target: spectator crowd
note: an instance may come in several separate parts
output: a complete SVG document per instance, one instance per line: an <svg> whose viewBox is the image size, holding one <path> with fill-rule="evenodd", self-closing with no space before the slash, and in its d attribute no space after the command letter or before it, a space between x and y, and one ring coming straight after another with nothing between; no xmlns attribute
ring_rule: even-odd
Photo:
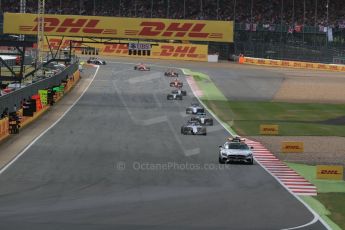
<svg viewBox="0 0 345 230"><path fill-rule="evenodd" d="M68 1L56 0L46 0L46 13L53 14L74 14L124 17L163 18L181 19L214 20L234 20L238 23L255 24L260 24L270 28L271 25L284 24L298 28L302 25L307 26L318 26L322 28L327 26L343 29L345 28L345 1L337 0L72 0ZM19 12L20 8L20 0L0 0L1 6L3 12ZM26 0L26 13L36 13L38 4L36 0Z"/></svg>

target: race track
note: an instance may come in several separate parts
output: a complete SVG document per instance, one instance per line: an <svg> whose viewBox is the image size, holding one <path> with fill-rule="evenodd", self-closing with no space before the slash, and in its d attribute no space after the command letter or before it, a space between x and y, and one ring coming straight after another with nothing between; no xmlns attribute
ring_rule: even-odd
<svg viewBox="0 0 345 230"><path fill-rule="evenodd" d="M101 67L88 90L62 120L39 139L16 161L0 175L0 229L30 229L34 230L45 229L160 229L285 229L305 225L313 220L314 216L306 207L287 191L257 164L253 165L232 164L227 167L218 165L218 146L223 144L228 134L218 122L210 129L207 136L181 136L180 127L189 118L184 115L186 107L196 100L182 77L188 96L182 101L166 101L166 95L171 89L168 84L169 80L162 75L166 68L154 66L150 72L134 72L132 64L110 63ZM302 229L326 229L319 221Z"/></svg>

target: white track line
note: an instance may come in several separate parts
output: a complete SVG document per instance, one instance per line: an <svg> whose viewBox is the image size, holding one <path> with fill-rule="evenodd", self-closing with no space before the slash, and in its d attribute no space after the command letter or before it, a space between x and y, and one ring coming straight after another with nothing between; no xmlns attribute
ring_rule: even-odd
<svg viewBox="0 0 345 230"><path fill-rule="evenodd" d="M271 173L259 162L257 162L264 170L274 178L275 178L278 183L282 186L293 196L305 206L314 216L313 220L308 223L305 224L300 226L283 229L286 230L291 230L304 228L311 225L317 223L315 222L320 221L327 229L332 230L328 224L311 208L298 196L296 195L292 192L275 176ZM209 110L207 106L205 106L203 102L194 94L193 89L192 91L194 95L197 99L209 112L224 128L231 136L235 135L235 133L234 132L229 130L224 124L213 112ZM172 67L161 65L152 65L150 66L163 67L161 68L166 67L179 69L186 75L182 68L176 67ZM111 62L109 63L120 64L128 64L132 65L137 63L125 62Z"/></svg>
<svg viewBox="0 0 345 230"><path fill-rule="evenodd" d="M61 121L72 108L76 105L86 92L94 80L98 72L99 68L99 66L97 66L96 72L95 72L93 77L87 86L82 93L74 103L61 115L61 117L50 126L38 136L28 145L15 157L0 170L0 175L20 158L29 148L33 145L44 135L57 124Z"/></svg>
<svg viewBox="0 0 345 230"><path fill-rule="evenodd" d="M299 201L313 214L314 218L309 222L303 225L282 229L285 230L291 230L304 228L308 226L312 225L319 221L329 230L332 230L330 226L311 208L298 196L296 195L291 191L274 175L264 167L261 163L257 161L258 164L269 174L282 186L293 196ZM227 130L230 135L234 136L235 134L232 130L228 129L224 124L214 113L210 111L208 107L204 105L204 103L195 95L193 90L191 86L190 87L194 95L198 100L209 112L224 128L226 130ZM182 68L181 71L186 75Z"/></svg>

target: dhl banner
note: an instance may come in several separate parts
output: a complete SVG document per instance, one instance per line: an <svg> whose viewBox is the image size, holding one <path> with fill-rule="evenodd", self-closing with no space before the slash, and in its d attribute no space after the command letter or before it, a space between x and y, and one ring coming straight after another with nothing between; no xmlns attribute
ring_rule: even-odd
<svg viewBox="0 0 345 230"><path fill-rule="evenodd" d="M282 152L285 153L303 153L304 151L304 143L302 142L293 142L285 141L287 142L282 142L281 149Z"/></svg>
<svg viewBox="0 0 345 230"><path fill-rule="evenodd" d="M267 125L263 124L261 125L260 126L260 134L263 135L278 135L279 133L279 126L277 125Z"/></svg>
<svg viewBox="0 0 345 230"><path fill-rule="evenodd" d="M245 57L242 59L244 64L248 64L277 67L290 68L311 69L332 71L345 72L345 65L328 64L318 63L305 62L293 61L277 60L269 59L253 58L249 57Z"/></svg>
<svg viewBox="0 0 345 230"><path fill-rule="evenodd" d="M229 42L233 42L233 21L185 20L158 19L134 18L108 17L91 16L46 14L44 17L45 29L44 27L45 35L50 35L88 37L119 38L137 39L176 40L201 41ZM10 13L4 13L4 34L20 34L37 35L37 23L38 19L36 14Z"/></svg>
<svg viewBox="0 0 345 230"><path fill-rule="evenodd" d="M206 61L208 60L208 46L206 45L185 44L177 43L155 43L152 47L150 56L138 56L136 57L155 58L173 60ZM45 39L44 50L49 51L48 41L52 50L57 50L60 45L60 49L69 48L71 40L75 41L72 46L79 47L75 49L77 54L82 54L83 49L82 47L92 46L93 48L97 49L99 55L108 56L134 57L134 55L129 55L127 43L119 44L113 43L105 43L83 44L82 40L86 42L94 40L82 38L61 37L53 36Z"/></svg>
<svg viewBox="0 0 345 230"><path fill-rule="evenodd" d="M317 179L324 179L339 180L343 180L343 166L337 165L317 165L316 170L316 175Z"/></svg>

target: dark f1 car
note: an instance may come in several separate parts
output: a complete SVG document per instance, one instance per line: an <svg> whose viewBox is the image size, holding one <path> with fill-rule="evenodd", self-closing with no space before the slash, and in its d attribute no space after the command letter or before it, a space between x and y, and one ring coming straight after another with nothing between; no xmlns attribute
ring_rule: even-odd
<svg viewBox="0 0 345 230"><path fill-rule="evenodd" d="M186 135L207 135L206 127L202 126L196 122L193 122L189 121L189 122L181 127L181 134Z"/></svg>
<svg viewBox="0 0 345 230"><path fill-rule="evenodd" d="M165 72L164 75L164 76L171 77L179 77L179 74L176 72L172 70L169 70Z"/></svg>
<svg viewBox="0 0 345 230"><path fill-rule="evenodd" d="M181 94L176 93L172 92L172 93L167 95L167 100L183 100L183 95Z"/></svg>
<svg viewBox="0 0 345 230"><path fill-rule="evenodd" d="M196 122L197 122L201 125L208 126L213 126L213 120L212 118L208 118L206 117L206 113L198 113L197 116L191 118L191 121Z"/></svg>
<svg viewBox="0 0 345 230"><path fill-rule="evenodd" d="M172 93L181 94L183 96L187 96L187 92L185 90L177 89L178 90L173 90Z"/></svg>
<svg viewBox="0 0 345 230"><path fill-rule="evenodd" d="M180 81L176 79L174 81L170 82L170 87L182 88L183 87L183 83Z"/></svg>
<svg viewBox="0 0 345 230"><path fill-rule="evenodd" d="M150 67L149 67L142 63L139 64L138 63L135 67L134 65L134 70L143 71L150 71Z"/></svg>
<svg viewBox="0 0 345 230"><path fill-rule="evenodd" d="M99 59L95 57L90 57L87 61L88 64L101 65L106 65L106 62L103 60Z"/></svg>
<svg viewBox="0 0 345 230"><path fill-rule="evenodd" d="M186 109L186 114L193 114L197 115L195 114L205 113L205 109L202 107L197 103L192 103L192 105Z"/></svg>

